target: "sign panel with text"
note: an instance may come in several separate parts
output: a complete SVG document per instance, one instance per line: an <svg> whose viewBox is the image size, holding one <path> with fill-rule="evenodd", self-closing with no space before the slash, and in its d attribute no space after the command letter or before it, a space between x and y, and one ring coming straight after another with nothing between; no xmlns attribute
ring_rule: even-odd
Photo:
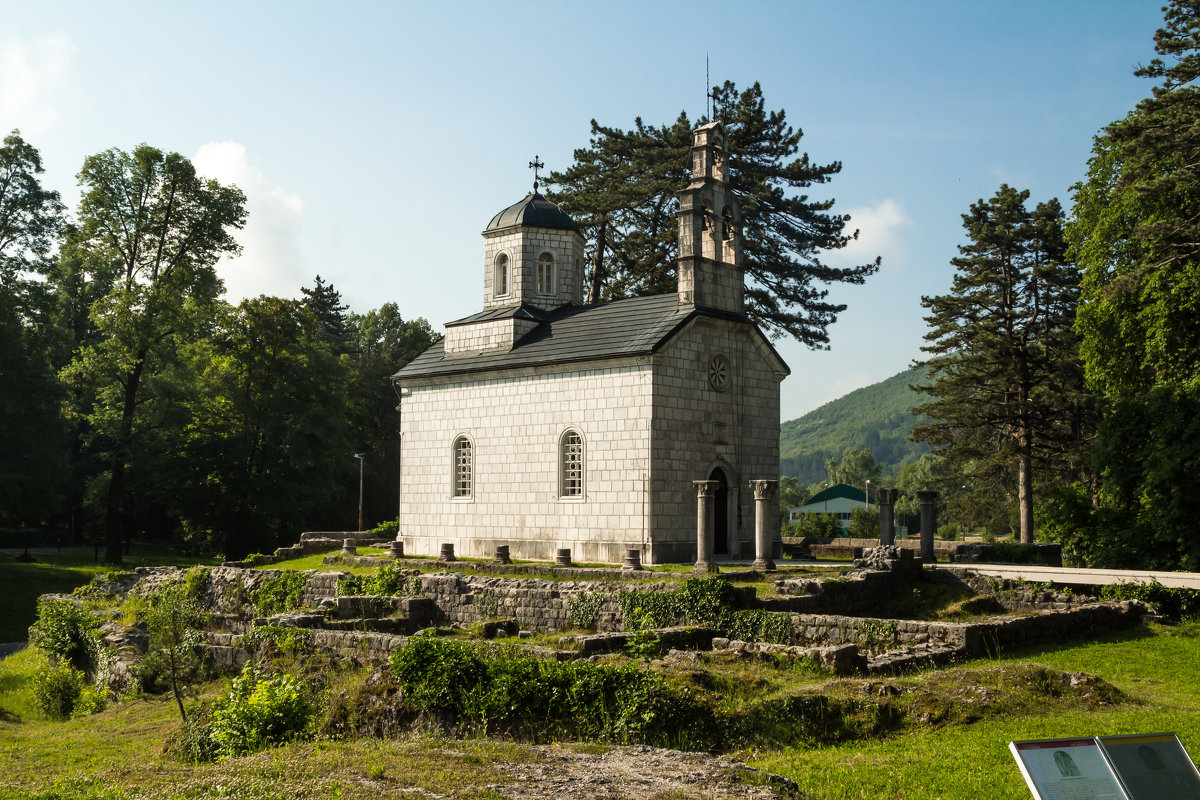
<svg viewBox="0 0 1200 800"><path fill-rule="evenodd" d="M1094 737L1081 738L1015 741L1009 745L1029 788L1037 800L1133 800L1123 789L1121 784Z"/></svg>

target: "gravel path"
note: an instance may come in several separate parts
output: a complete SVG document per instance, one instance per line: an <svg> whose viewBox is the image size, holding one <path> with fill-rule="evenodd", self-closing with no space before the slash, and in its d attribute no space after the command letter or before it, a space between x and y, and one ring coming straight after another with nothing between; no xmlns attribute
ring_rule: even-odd
<svg viewBox="0 0 1200 800"><path fill-rule="evenodd" d="M647 800L651 798L744 798L748 800L771 800L782 797L803 800L792 782L780 777L764 775L729 757L637 746L614 747L601 754L591 754L561 745L534 746L544 760L534 764L499 764L500 768L515 779L513 783L496 784L486 787L504 797L528 800L590 800L595 797L616 800Z"/></svg>

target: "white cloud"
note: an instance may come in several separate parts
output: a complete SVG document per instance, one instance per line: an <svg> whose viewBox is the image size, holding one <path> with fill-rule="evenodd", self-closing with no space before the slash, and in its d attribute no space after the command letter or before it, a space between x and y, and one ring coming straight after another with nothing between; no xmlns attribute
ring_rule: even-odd
<svg viewBox="0 0 1200 800"><path fill-rule="evenodd" d="M860 231L857 239L851 240L845 248L829 254L829 263L845 266L863 264L881 255L890 268L902 263L902 229L912 223L898 203L890 199L886 199L875 205L853 208L847 210L851 218L847 226L847 232Z"/></svg>
<svg viewBox="0 0 1200 800"><path fill-rule="evenodd" d="M28 42L10 36L0 40L0 129L6 135L12 128L20 128L24 135L38 134L53 126L58 117L58 112L51 102L58 87L64 84L74 48L66 34L45 35Z"/></svg>
<svg viewBox="0 0 1200 800"><path fill-rule="evenodd" d="M226 184L235 184L246 194L248 218L245 228L236 235L243 249L241 256L222 260L217 271L225 282L228 300L233 303L262 294L286 297L297 296L308 275L301 256L299 234L303 205L299 197L271 184L261 171L248 161L245 146L236 142L211 142L202 146L192 160L198 173Z"/></svg>

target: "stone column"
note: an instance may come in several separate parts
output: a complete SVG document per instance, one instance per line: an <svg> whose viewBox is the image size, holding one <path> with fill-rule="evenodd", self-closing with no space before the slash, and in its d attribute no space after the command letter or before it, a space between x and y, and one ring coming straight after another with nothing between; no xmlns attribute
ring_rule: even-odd
<svg viewBox="0 0 1200 800"><path fill-rule="evenodd" d="M877 496L879 516L879 537L881 546L887 546L894 545L894 530L895 526L894 505L898 495L898 488L882 488L877 491Z"/></svg>
<svg viewBox="0 0 1200 800"><path fill-rule="evenodd" d="M936 528L936 513L935 504L939 494L935 491L918 491L921 530L920 535L920 552L922 561L925 565L937 562L934 550L934 536Z"/></svg>
<svg viewBox="0 0 1200 800"><path fill-rule="evenodd" d="M771 517L770 504L776 494L779 480L753 480L748 483L754 492L755 504L755 559L751 568L756 571L774 571L777 567L771 559L772 533L769 524Z"/></svg>
<svg viewBox="0 0 1200 800"><path fill-rule="evenodd" d="M714 562L715 502L715 493L719 485L718 481L700 480L692 482L697 492L697 559L693 569L693 573L700 574L716 572L719 570Z"/></svg>
<svg viewBox="0 0 1200 800"><path fill-rule="evenodd" d="M641 557L641 553L640 549L627 549L622 566L622 570L638 571L642 570Z"/></svg>

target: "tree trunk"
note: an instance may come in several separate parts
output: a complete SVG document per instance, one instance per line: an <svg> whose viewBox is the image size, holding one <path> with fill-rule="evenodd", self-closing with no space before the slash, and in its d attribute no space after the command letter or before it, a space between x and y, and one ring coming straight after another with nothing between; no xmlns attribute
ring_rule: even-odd
<svg viewBox="0 0 1200 800"><path fill-rule="evenodd" d="M608 215L602 214L597 230L596 239L596 249L587 302L590 304L599 303L604 275L604 253L606 246Z"/></svg>
<svg viewBox="0 0 1200 800"><path fill-rule="evenodd" d="M1022 447L1019 455L1018 474L1019 530L1021 543L1032 544L1034 541L1033 502L1032 477L1032 460L1029 447L1026 446L1027 434L1022 434Z"/></svg>
<svg viewBox="0 0 1200 800"><path fill-rule="evenodd" d="M105 560L108 564L119 565L123 563L123 538L124 528L122 510L126 471L138 389L145 362L146 354L144 350L139 355L134 367L127 376L121 422L118 427L117 438L114 447L110 480L106 500L105 530L107 542Z"/></svg>

